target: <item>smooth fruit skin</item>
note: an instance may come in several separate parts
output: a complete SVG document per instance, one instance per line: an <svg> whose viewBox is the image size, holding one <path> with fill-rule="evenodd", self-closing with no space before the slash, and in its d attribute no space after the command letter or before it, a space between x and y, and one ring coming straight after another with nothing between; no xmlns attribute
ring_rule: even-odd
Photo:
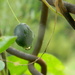
<svg viewBox="0 0 75 75"><path fill-rule="evenodd" d="M28 25L27 25L24 23L20 23L19 26L18 24L14 30L14 35L17 36L16 42L18 45L23 47L26 48L30 47L32 43L34 36L33 32L31 30Z"/></svg>

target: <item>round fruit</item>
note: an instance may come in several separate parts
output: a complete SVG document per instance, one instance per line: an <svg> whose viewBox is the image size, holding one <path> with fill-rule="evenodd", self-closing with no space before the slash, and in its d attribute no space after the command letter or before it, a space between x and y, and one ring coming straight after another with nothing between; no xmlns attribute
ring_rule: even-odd
<svg viewBox="0 0 75 75"><path fill-rule="evenodd" d="M29 49L32 43L34 36L33 32L31 30L28 25L24 24L26 23L22 23L18 25L17 25L15 29L14 30L14 35L17 36L16 43L21 46L27 49Z"/></svg>

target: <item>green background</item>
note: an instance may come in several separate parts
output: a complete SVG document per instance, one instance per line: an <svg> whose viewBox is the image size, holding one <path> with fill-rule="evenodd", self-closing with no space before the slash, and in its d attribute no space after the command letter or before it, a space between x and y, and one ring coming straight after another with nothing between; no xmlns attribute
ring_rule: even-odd
<svg viewBox="0 0 75 75"><path fill-rule="evenodd" d="M74 64L75 60L75 32L71 27L67 21L66 22L65 18L57 14L58 15L56 27L54 28L56 28L50 44L48 47L47 52L48 53L52 54L62 61L66 67L66 71L68 74L69 75L74 75L75 73L75 62ZM9 0L11 6L17 17L21 23L25 23L30 26L30 27L34 33L35 35L34 41L33 42L32 49L29 51L27 51L22 48L16 44L16 43L12 45L14 47L27 53L31 53L32 52L37 39L37 36L39 25L41 13L41 1L37 0L36 1L34 0ZM0 29L2 32L2 34L7 36L10 35L14 35L14 28L17 27L15 26L19 24L13 15L7 3L7 0L0 0ZM41 50L41 52L43 52L45 48L50 37L53 30L54 25L55 21L55 15L56 13L49 9L49 13L47 25L46 31L43 43ZM74 4L75 2L75 0L64 0L66 1ZM75 17L72 13L73 18L75 18Z"/></svg>

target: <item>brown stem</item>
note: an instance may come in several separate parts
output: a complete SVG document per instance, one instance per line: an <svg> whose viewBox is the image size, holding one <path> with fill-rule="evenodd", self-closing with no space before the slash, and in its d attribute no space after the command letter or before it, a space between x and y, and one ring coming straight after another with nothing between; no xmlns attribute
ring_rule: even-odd
<svg viewBox="0 0 75 75"><path fill-rule="evenodd" d="M34 50L32 54L37 56L41 49L44 37L45 33L47 20L48 14L48 8L43 2L42 4L42 11L41 15L40 24L38 35L38 37ZM31 70L34 69L36 73L38 71L35 69L33 64L31 64L30 66L29 64L29 69L32 74L35 75L40 75L38 74L33 74L35 73ZM47 71L47 66L46 68L42 68L41 71L42 74L45 75L46 75ZM43 67L42 65L41 67Z"/></svg>
<svg viewBox="0 0 75 75"><path fill-rule="evenodd" d="M8 48L6 51L11 54L16 56L25 60L27 60L31 62L35 61L35 60L39 58L37 57L36 56L24 53L13 48ZM40 68L45 69L46 67L46 66L45 62L41 59L40 59L35 63L37 63L42 67ZM37 74L41 75L41 73L39 74L39 72L36 72ZM34 71L35 73L34 69L32 69L33 73Z"/></svg>
<svg viewBox="0 0 75 75"><path fill-rule="evenodd" d="M43 41L45 33L47 20L48 12L48 8L43 2L42 5L42 10L40 22L39 30L38 34L38 38L33 52L34 55L38 55L39 51L40 52Z"/></svg>
<svg viewBox="0 0 75 75"><path fill-rule="evenodd" d="M64 16L69 23L73 28L74 30L75 28L75 21L74 20L69 13L66 8L62 1L63 0L55 0L55 2L54 3L57 10L59 12Z"/></svg>
<svg viewBox="0 0 75 75"><path fill-rule="evenodd" d="M29 65L29 69L32 74L33 75L43 75L43 74L37 71L33 65Z"/></svg>
<svg viewBox="0 0 75 75"><path fill-rule="evenodd" d="M65 6L68 12L69 12L73 14L75 14L75 5L67 2L65 1L63 1L63 3ZM50 5L55 6L54 4L55 0L47 0L47 1Z"/></svg>

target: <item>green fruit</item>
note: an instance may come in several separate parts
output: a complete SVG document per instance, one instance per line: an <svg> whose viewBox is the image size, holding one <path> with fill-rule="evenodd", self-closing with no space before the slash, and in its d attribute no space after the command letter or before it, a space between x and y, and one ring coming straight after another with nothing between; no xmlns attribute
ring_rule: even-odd
<svg viewBox="0 0 75 75"><path fill-rule="evenodd" d="M23 48L29 49L32 43L34 36L33 32L31 30L28 25L24 24L26 23L22 23L18 25L17 25L15 29L14 30L14 35L17 36L16 43L20 46L25 47Z"/></svg>

